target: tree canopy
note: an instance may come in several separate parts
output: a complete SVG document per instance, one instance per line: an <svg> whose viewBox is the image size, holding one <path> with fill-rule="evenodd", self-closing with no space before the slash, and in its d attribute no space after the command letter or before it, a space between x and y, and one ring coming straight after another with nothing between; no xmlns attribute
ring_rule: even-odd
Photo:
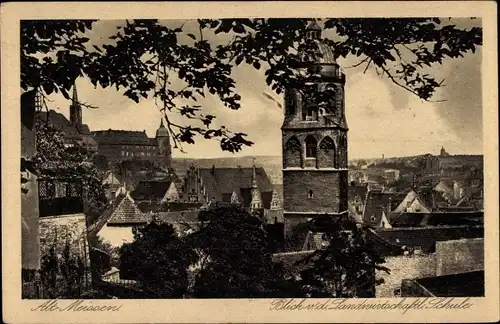
<svg viewBox="0 0 500 324"><path fill-rule="evenodd" d="M305 67L298 52L314 50L315 44L305 37L305 28L312 19L198 19L199 31L196 36L181 28L171 28L154 19L125 21L103 46L90 45L85 33L91 30L95 21L87 20L61 20L23 21L21 25L21 87L26 90L36 88L48 95L59 91L69 100L68 92L77 77L87 77L95 86L114 87L136 103L145 98L154 98L158 107L165 115L175 146L181 148L183 143L193 144L196 136L220 140L221 149L233 152L253 143L246 139L246 134L231 131L225 127L212 127L214 116L206 112L196 101L208 95L216 96L228 109L239 109L241 97L237 92L231 73L235 66L242 64L265 70L267 84L278 94L288 87L301 88L311 75ZM463 29L436 18L329 18L321 20L325 31L333 31L337 37L323 40L334 52L337 57L356 56L360 60L357 65L365 65L365 70L372 68L399 86L424 100L431 100L435 92L442 84L428 67L440 64L447 58L458 58L482 45L482 28ZM233 35L228 44L213 45L203 37L206 32ZM185 125L174 123L170 118L175 112L187 118ZM193 40L188 44L180 43L179 36L186 34ZM181 89L173 89L173 79L181 80L184 85ZM179 98L187 100L191 104L179 104Z"/></svg>
<svg viewBox="0 0 500 324"><path fill-rule="evenodd" d="M85 147L78 145L66 147L63 141L63 133L48 121L36 119L36 142L37 152L34 161L34 168L39 174L39 176L45 179L58 179L70 182L77 182L82 185L89 211L91 213L101 210L106 206L107 202L102 183L101 175L89 158Z"/></svg>

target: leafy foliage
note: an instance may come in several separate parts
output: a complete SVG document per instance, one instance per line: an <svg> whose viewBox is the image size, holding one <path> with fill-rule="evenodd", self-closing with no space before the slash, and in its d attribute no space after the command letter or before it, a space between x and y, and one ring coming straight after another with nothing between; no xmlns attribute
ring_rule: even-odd
<svg viewBox="0 0 500 324"><path fill-rule="evenodd" d="M79 298L83 292L83 284L85 273L85 266L83 262L79 257L75 258L75 256L71 254L68 241L60 254L56 253L55 247L51 247L42 257L41 264L41 268L39 272L44 294L45 294L44 298Z"/></svg>
<svg viewBox="0 0 500 324"><path fill-rule="evenodd" d="M315 55L317 44L306 36L305 28L312 19L198 19L199 35L187 34L192 43L180 44L179 36L187 33L183 28L170 28L152 19L127 21L123 26L117 26L117 32L102 46L89 45L89 40L84 33L92 29L94 20L23 21L21 25L21 85L23 89L40 88L47 94L60 91L69 100L68 92L77 77L86 77L96 86L124 89L123 95L137 102L144 98L154 98L159 109L164 113L176 147L182 149L182 143L193 144L196 136L220 140L221 149L233 152L253 143L246 139L246 134L230 131L223 126L216 128L211 127L215 116L204 113L204 108L196 102L208 95L216 96L228 109L239 109L241 97L235 90L235 82L231 76L234 65L246 64L258 70L265 69L266 83L279 94L287 87L303 89L315 72L305 58ZM353 19L329 18L323 20L325 30L333 31L337 37L322 40L334 50L336 57L354 56L361 58L357 66L365 64L365 69L373 68L396 84L425 100L429 100L443 83L424 68L442 63L445 58L455 59L470 51L475 52L477 46L482 45L482 29L475 27L468 30L458 28L437 18L421 18ZM233 38L228 44L214 46L204 38L204 30L217 34L233 34ZM173 113L178 113L188 119L184 125L173 123L169 117ZM184 85L179 89L173 88L178 79Z"/></svg>
<svg viewBox="0 0 500 324"><path fill-rule="evenodd" d="M103 188L100 174L95 167L90 161L84 147L79 145L65 147L62 132L51 124L50 121L45 121L38 119L36 122L36 138L37 152L34 161L34 167L42 178L60 179L64 179L65 181L82 183L88 206L90 210L100 210L105 207L107 202Z"/></svg>
<svg viewBox="0 0 500 324"><path fill-rule="evenodd" d="M188 267L196 261L196 253L185 244L177 235L172 225L166 223L152 222L143 227L137 227L133 229L134 239L132 243L125 244L121 247L120 254L120 266L121 276L139 281L146 292L151 293L160 298L182 298L186 294L189 284Z"/></svg>
<svg viewBox="0 0 500 324"><path fill-rule="evenodd" d="M193 291L194 298L260 298L283 297L292 287L288 286L279 270L273 263L271 257L271 252L268 248L268 239L261 220L238 206L224 206L201 212L199 218L207 223L197 232L191 235L194 245L200 252L201 257L199 270L196 276Z"/></svg>
<svg viewBox="0 0 500 324"><path fill-rule="evenodd" d="M299 283L304 289L307 295L314 298L327 297L345 298L374 297L374 290L376 285L383 282L375 280L375 270L390 272L390 270L382 265L386 261L366 237L365 230L356 227L353 222L343 219L335 220L327 219L318 224L318 222L311 223L314 232L321 230L328 245L323 249L317 250L303 261L310 265L300 273L301 279Z"/></svg>

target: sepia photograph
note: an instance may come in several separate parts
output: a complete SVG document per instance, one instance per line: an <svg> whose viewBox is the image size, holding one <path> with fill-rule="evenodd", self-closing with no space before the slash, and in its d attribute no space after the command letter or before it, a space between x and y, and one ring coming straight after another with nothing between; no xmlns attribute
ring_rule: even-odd
<svg viewBox="0 0 500 324"><path fill-rule="evenodd" d="M227 300L270 299L267 309L274 311L310 309L324 307L307 301L317 299L331 310L346 310L358 300L367 305L392 298L393 309L469 309L472 298L486 297L485 209L489 198L485 168L484 83L484 18L475 15L435 16L336 17L329 12L307 17L229 17L225 15L176 19L131 18L113 19L20 19L19 24L19 106L8 107L20 116L19 141L21 174L20 193L20 238L20 292L22 301L38 301L30 311L96 311L91 300L103 300L106 310L117 311L116 300Z"/></svg>

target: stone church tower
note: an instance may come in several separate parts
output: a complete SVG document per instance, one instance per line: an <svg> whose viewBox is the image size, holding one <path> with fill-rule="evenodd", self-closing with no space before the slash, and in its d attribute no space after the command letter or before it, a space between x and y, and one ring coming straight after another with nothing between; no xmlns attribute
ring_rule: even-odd
<svg viewBox="0 0 500 324"><path fill-rule="evenodd" d="M160 125L156 132L156 136L155 136L158 146L159 151L158 152L158 159L157 161L159 165L165 168L171 168L171 162L172 156L170 140L169 132L163 123L163 119L162 117Z"/></svg>
<svg viewBox="0 0 500 324"><path fill-rule="evenodd" d="M347 214L348 204L347 125L345 116L344 97L345 77L336 61L332 49L321 41L321 27L314 21L307 28L307 37L315 45L316 51L301 54L302 60L313 74L303 89L289 88L285 90L285 115L282 130L283 170L283 189L285 232L290 231L293 226L315 217L336 217Z"/></svg>

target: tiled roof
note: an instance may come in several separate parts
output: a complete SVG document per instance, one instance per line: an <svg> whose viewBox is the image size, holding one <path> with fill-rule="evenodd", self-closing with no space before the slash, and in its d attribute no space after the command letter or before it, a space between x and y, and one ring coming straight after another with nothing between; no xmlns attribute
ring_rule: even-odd
<svg viewBox="0 0 500 324"><path fill-rule="evenodd" d="M196 210L187 210L185 211L162 212L160 212L155 214L154 217L157 217L158 220L170 223L197 223L198 221L198 213L200 213Z"/></svg>
<svg viewBox="0 0 500 324"><path fill-rule="evenodd" d="M382 212L387 209L391 202L391 206L395 203L393 199L399 196L393 193L389 193L369 191L367 197L363 213L363 221L367 224L371 224L375 226L376 224L380 223L380 219L382 216Z"/></svg>
<svg viewBox="0 0 500 324"><path fill-rule="evenodd" d="M161 181L140 181L133 192L131 194L134 199L139 200L160 200L164 197L172 182L172 180L165 180Z"/></svg>
<svg viewBox="0 0 500 324"><path fill-rule="evenodd" d="M240 200L244 205L249 203L251 200L250 190L252 182L252 168L207 168L205 169L200 169L200 174L210 200L214 197L216 201L222 201L228 197L224 194L229 194L229 202L232 193L235 192L240 196ZM267 174L262 167L256 169L256 178L259 190L263 193L273 191L273 186Z"/></svg>
<svg viewBox="0 0 500 324"><path fill-rule="evenodd" d="M378 229L374 231L378 237L391 244L402 247L420 247L425 252L433 252L435 249L435 245L436 241L440 241L455 240L465 238L477 238L484 237L484 230L482 226L429 226L427 227L410 227L386 229Z"/></svg>
<svg viewBox="0 0 500 324"><path fill-rule="evenodd" d="M93 131L92 134L100 145L106 144L117 145L157 145L157 142L155 138L149 138L145 132L143 131L112 130L111 129L107 130Z"/></svg>
<svg viewBox="0 0 500 324"><path fill-rule="evenodd" d="M168 202L170 203L165 203L160 206L158 210L158 212L174 212L183 211L198 210L202 205L202 203L179 202Z"/></svg>
<svg viewBox="0 0 500 324"><path fill-rule="evenodd" d="M147 219L145 215L138 209L133 200L129 195L123 195L120 201L112 211L107 224L137 224L146 223Z"/></svg>

